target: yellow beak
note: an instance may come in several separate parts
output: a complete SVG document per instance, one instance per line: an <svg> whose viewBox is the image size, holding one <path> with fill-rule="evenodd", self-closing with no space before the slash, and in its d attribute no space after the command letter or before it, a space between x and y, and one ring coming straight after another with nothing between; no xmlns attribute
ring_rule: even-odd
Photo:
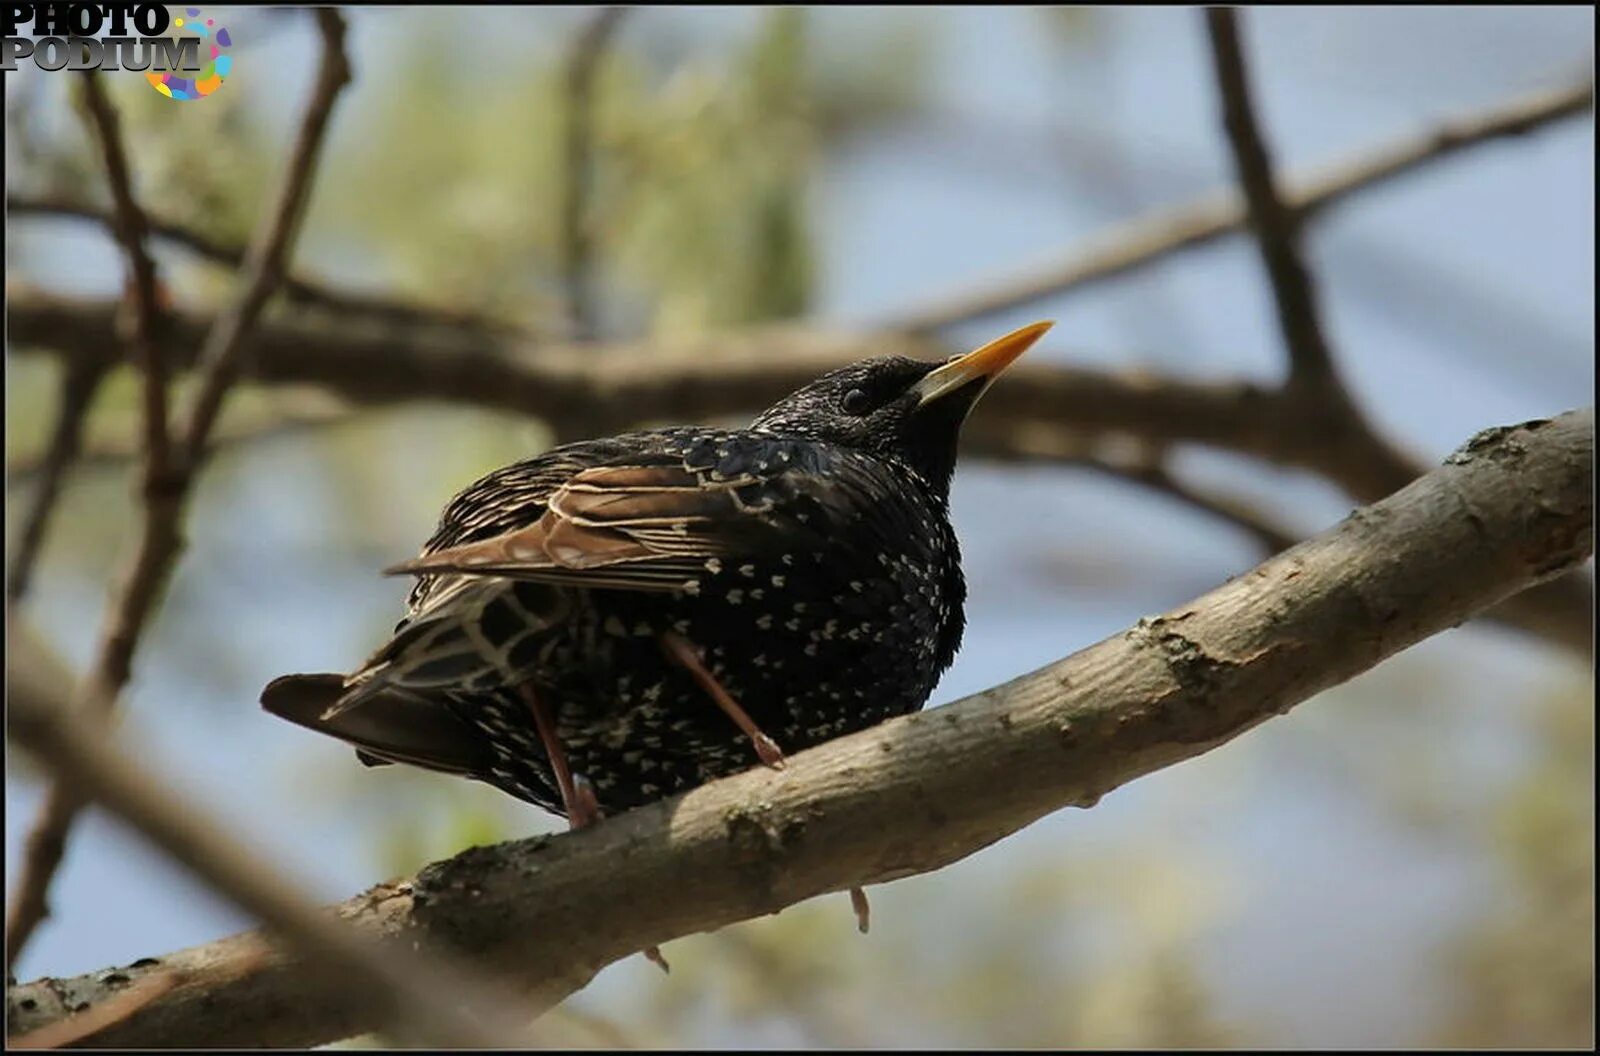
<svg viewBox="0 0 1600 1056"><path fill-rule="evenodd" d="M985 389L1006 369L1054 325L1054 321L1040 321L1011 332L971 352L954 359L926 375L913 389L919 393L918 407L968 386L973 381L983 380Z"/></svg>

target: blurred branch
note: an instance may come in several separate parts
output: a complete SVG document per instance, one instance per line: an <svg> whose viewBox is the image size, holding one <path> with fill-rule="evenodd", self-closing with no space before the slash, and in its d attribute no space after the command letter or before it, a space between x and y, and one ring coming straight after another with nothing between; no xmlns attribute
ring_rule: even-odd
<svg viewBox="0 0 1600 1056"><path fill-rule="evenodd" d="M1244 200L1231 190L1217 191L1189 204L1134 219L1086 240L1063 258L1018 273L972 282L888 317L885 328L911 332L928 332L984 318L1128 273L1183 250L1198 247L1245 228L1249 220ZM1506 137L1526 134L1562 119L1590 112L1593 104L1593 84L1589 80L1521 97L1477 113L1459 117L1317 170L1286 178L1284 196L1287 206L1306 218L1353 195L1423 169L1458 152Z"/></svg>
<svg viewBox="0 0 1600 1056"><path fill-rule="evenodd" d="M1221 101L1222 115L1249 218L1272 287L1277 314L1290 360L1288 387L1343 392L1318 311L1316 292L1299 248L1301 215L1284 203L1276 186L1269 149L1255 112L1234 9L1214 6L1203 9Z"/></svg>
<svg viewBox="0 0 1600 1056"><path fill-rule="evenodd" d="M560 219L561 266L564 273L569 337L587 340L596 336L598 321L592 282L592 224L590 202L593 179L592 165L594 108L593 99L595 77L609 43L627 10L619 5L600 8L573 39L567 65L565 128L565 172Z"/></svg>
<svg viewBox="0 0 1600 1056"><path fill-rule="evenodd" d="M68 471L79 459L87 413L105 375L105 366L99 363L77 362L63 365L55 424L47 450L34 466L39 482L33 501L25 517L16 548L8 563L5 595L8 608L25 597L48 527L50 518ZM8 464L7 483L14 482Z"/></svg>
<svg viewBox="0 0 1600 1056"><path fill-rule="evenodd" d="M147 250L147 221L134 196L117 113L106 98L99 76L88 70L79 82L94 138L100 147L115 208L111 226L121 244L129 267L128 294L132 314L125 343L144 372L144 433L145 455L143 490L147 496L158 490L170 463L170 440L168 430L168 369L156 339L155 329L161 313L155 268Z"/></svg>
<svg viewBox="0 0 1600 1056"><path fill-rule="evenodd" d="M1213 494L1189 484L1174 476L1163 461L1125 465L1092 459L1084 461L1084 465L1117 478L1141 484L1241 530L1253 538L1266 554L1273 554L1295 545L1299 537L1241 501Z"/></svg>
<svg viewBox="0 0 1600 1056"><path fill-rule="evenodd" d="M148 512L157 509L169 479L171 452L168 418L168 371L154 332L159 312L156 271L146 248L146 220L135 199L118 115L106 97L98 74L87 70L78 81L92 137L99 147L115 207L113 227L128 263L128 316L117 319L120 341L107 342L114 356L118 347L126 346L143 371L143 467L141 491ZM37 927L49 914L48 889L64 853L65 841L79 802L71 791L55 782L25 840L22 865L6 914L5 966L9 972ZM97 365L68 364L57 435L52 441L53 473L48 475L27 529L38 533L22 554L21 585L25 587L33 559L42 545L48 516L81 433L90 400L111 363ZM125 680L128 662L148 600L137 596L137 570L119 604L126 608L112 618L112 630L102 645L96 680L86 683L86 696L93 700L97 690L108 710L116 688Z"/></svg>
<svg viewBox="0 0 1600 1056"><path fill-rule="evenodd" d="M790 325L765 326L696 337L595 344L520 344L479 335L333 326L316 320L284 318L264 322L253 339L257 354L243 365L252 380L264 384L315 383L359 404L442 399L536 416L549 424L558 442L602 435L651 422L707 421L760 409L830 368L868 356L896 354L938 360L957 350L931 335L832 332ZM1381 496L1383 482L1400 488L1421 467L1374 459L1364 443L1338 444L1309 429L1304 412L1272 391L1246 382L1191 382L1134 371L1115 373L1024 361L1008 372L1008 384L994 387L962 432L965 452L995 459L1038 461L1071 437L1069 461L1103 441L1120 442L1131 436L1156 446L1181 442L1205 444L1316 472L1364 502ZM109 302L50 296L19 288L8 290L9 337L15 350L44 349L70 360L103 358L113 307ZM1531 590L1495 617L1589 655L1592 585L1581 574ZM170 317L167 353L175 365L191 362L210 317L180 311Z"/></svg>
<svg viewBox="0 0 1600 1056"><path fill-rule="evenodd" d="M227 418L220 422L210 441L213 454L225 447L250 444L255 442L317 429L351 420L354 412L330 397L298 404L275 407L258 419L230 424ZM78 453L77 464L80 469L117 469L139 455L136 438L122 434L90 442ZM6 462L5 475L7 488L23 486L43 475L50 459L50 451L40 454L21 454Z"/></svg>
<svg viewBox="0 0 1600 1056"><path fill-rule="evenodd" d="M290 275L283 278L281 288L286 299L292 303L330 310L341 317L366 316L392 324L427 325L488 332L511 331L512 325L462 311L422 305L387 297L356 293ZM204 259L229 268L238 268L247 256L245 247L219 242L207 234L174 222L147 216L149 234L184 247ZM44 216L93 220L112 226L112 216L95 206L54 194L30 196L8 194L5 207L9 216Z"/></svg>
<svg viewBox="0 0 1600 1056"><path fill-rule="evenodd" d="M357 328L284 318L263 323L253 341L256 353L244 366L252 381L270 384L313 382L359 404L440 399L539 416L563 443L661 421L707 421L760 409L833 367L872 355L901 355L935 361L957 350L934 336L809 330L803 326L763 326L703 336L601 344L519 344L492 336ZM963 451L1005 461L1041 461L1072 437L1068 459L1077 459L1100 442L1201 443L1321 474L1363 502L1378 498L1379 468L1397 489L1414 475L1374 461L1362 445L1337 446L1308 431L1305 414L1270 390L1245 382L1189 382L1134 370L1115 373L1026 361L1011 368L1007 383L989 392L962 432ZM7 292L12 349L43 349L73 360L104 357L113 306L109 302L51 296L20 288ZM1592 587L1581 574L1530 591L1495 617L1589 655ZM191 362L211 317L180 312L172 316L166 352L176 366Z"/></svg>
<svg viewBox="0 0 1600 1056"><path fill-rule="evenodd" d="M432 955L419 955L394 942L378 945L380 937L354 928L320 908L297 893L302 886L281 874L274 864L230 838L221 825L194 812L177 793L161 788L124 752L114 750L100 728L77 722L61 700L48 701L42 691L15 697L8 711L7 735L51 767L59 780L118 814L213 887L262 920L292 948L305 1002L326 1016L347 1017L373 1028L394 1026L399 1033L433 1045L516 1048L524 1041L523 1024L514 1019L515 997L480 983L469 987L460 966L435 963ZM98 979L97 999L82 1001L47 1023L25 1027L27 1036L8 1040L13 1047L54 1030L72 1034L64 1041L95 1044L153 1005L191 1007L217 979L202 980L190 964L147 964ZM230 951L242 972L261 972L289 957L259 935ZM17 1021L8 1015L8 1029L17 1029Z"/></svg>
<svg viewBox="0 0 1600 1056"><path fill-rule="evenodd" d="M1584 562L1593 549L1593 409L1479 433L1434 470L1395 494L1191 602L1009 683L929 712L905 716L792 756L785 771L751 770L570 834L475 848L424 869L407 883L383 885L335 909L371 932L465 954L509 973L546 1008L582 986L602 967L647 945L757 917L820 894L927 872L950 864L1067 805L1092 806L1107 790L1208 750L1526 587ZM237 953L258 940L247 934L163 957L153 969L195 972L184 1003L155 999L93 1040L120 1046L314 1045L366 1029L371 1023L317 1017L300 1003L302 966L290 957L241 969ZM62 1017L64 1001L94 1001L99 975L34 981L7 992L10 1029L33 1030ZM261 1011L288 1007L300 1012L289 1022L266 1018Z"/></svg>
<svg viewBox="0 0 1600 1056"><path fill-rule="evenodd" d="M233 304L218 317L198 355L199 390L191 407L184 436L185 471L191 475L202 460L206 444L225 395L235 379L247 339L270 295L281 285L304 212L331 112L339 93L352 77L344 47L345 23L336 8L314 8L314 12L323 46L317 79L291 152L284 182L251 243L242 268L240 292Z"/></svg>
<svg viewBox="0 0 1600 1056"><path fill-rule="evenodd" d="M124 243L134 267L136 286L135 337L146 358L146 465L139 539L128 573L110 600L93 668L78 693L72 716L93 722L112 710L127 680L142 632L181 550L184 503L204 453L206 440L234 374L239 352L264 303L280 279L292 237L301 216L325 128L339 91L351 76L344 51L344 22L335 8L317 8L315 14L323 49L316 79L277 200L266 215L246 262L237 301L219 316L198 352L199 390L178 448L170 450L166 417L165 365L150 336L155 304L154 271L143 249L142 215L133 201L115 118L92 73L85 77L86 96L105 154ZM39 923L48 915L48 889L63 856L66 838L83 800L71 782L53 780L25 845L25 854L7 914L6 954L9 969Z"/></svg>

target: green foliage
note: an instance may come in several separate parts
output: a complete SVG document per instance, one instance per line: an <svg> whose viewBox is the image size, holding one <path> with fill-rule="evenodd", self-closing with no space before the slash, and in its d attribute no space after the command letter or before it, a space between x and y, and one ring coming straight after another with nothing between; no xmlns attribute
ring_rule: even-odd
<svg viewBox="0 0 1600 1056"><path fill-rule="evenodd" d="M809 307L814 283L808 195L827 138L913 106L919 65L901 36L855 42L849 77L841 60L817 61L804 10L779 7L762 13L752 38L729 54L692 54L662 82L648 61L618 42L597 69L593 171L588 213L610 330L636 320L650 331L678 333L799 314ZM486 309L535 325L560 316L559 206L567 176L564 137L566 75L560 51L501 77L493 93L418 33L394 66L407 71L382 97L359 155L335 152L319 193L321 235L365 242L380 282L422 299Z"/></svg>
<svg viewBox="0 0 1600 1056"><path fill-rule="evenodd" d="M673 942L666 951L674 972L664 979L638 973L651 994L644 1010L615 1009L609 1014L626 1029L643 1022L687 1045L705 1044L702 1024L740 1022L749 1036L820 1047L989 1046L1004 1048L1220 1046L1247 1042L1241 1028L1218 1022L1193 955L1192 940L1217 918L1221 885L1202 864L1178 861L1169 856L1111 852L1090 864L1032 864L1003 877L968 878L958 888L939 878L923 878L871 889L875 907L873 933L860 937L844 894L830 896L709 935ZM960 900L957 914L946 899Z"/></svg>
<svg viewBox="0 0 1600 1056"><path fill-rule="evenodd" d="M1594 845L1594 703L1591 691L1575 686L1535 704L1538 751L1530 766L1505 789L1489 819L1491 844L1505 871L1505 881L1477 920L1443 951L1443 970L1453 986L1454 1008L1436 1040L1446 1046L1588 1048L1594 1041L1594 947L1591 941L1595 928Z"/></svg>

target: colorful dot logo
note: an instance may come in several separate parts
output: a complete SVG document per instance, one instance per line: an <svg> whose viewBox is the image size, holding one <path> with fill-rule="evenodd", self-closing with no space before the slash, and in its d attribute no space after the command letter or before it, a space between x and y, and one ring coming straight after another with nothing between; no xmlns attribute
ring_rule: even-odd
<svg viewBox="0 0 1600 1056"><path fill-rule="evenodd" d="M172 25L176 28L186 30L200 36L202 49L209 47L209 60L201 71L192 79L173 72L150 72L145 75L150 84L161 94L178 101L189 101L205 97L215 92L231 72L232 58L227 52L232 43L228 28L214 25L214 19L201 17L201 8L185 8L185 17L173 18Z"/></svg>

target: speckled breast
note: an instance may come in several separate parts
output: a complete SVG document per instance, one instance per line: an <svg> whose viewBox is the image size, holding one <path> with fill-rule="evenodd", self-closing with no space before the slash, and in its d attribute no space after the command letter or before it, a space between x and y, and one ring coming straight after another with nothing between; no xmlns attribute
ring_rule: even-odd
<svg viewBox="0 0 1600 1056"><path fill-rule="evenodd" d="M671 594L605 590L570 590L571 617L540 649L545 659L532 682L552 709L573 769L589 779L604 810L620 811L759 764L751 744L686 671L662 652L660 633L673 630L700 648L709 671L786 753L792 753L922 707L960 641L962 593L952 535L944 524L932 537L912 535L903 550L866 552L846 546L739 561L711 557L689 589ZM457 698L457 706L489 736L502 763L491 776L505 791L559 812L560 800L525 705L512 692ZM559 589L526 584L520 590Z"/></svg>

